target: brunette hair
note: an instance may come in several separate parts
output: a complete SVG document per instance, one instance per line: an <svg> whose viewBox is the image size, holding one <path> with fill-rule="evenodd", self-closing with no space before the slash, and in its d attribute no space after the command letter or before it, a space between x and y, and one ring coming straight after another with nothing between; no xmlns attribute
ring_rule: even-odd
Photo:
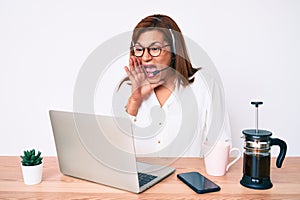
<svg viewBox="0 0 300 200"><path fill-rule="evenodd" d="M153 30L157 30L163 33L164 38L167 43L171 45L172 56L171 67L177 71L182 76L178 76L179 82L181 85L186 86L194 81L193 75L201 68L193 68L188 55L187 49L184 38L180 29L174 20L170 17L166 15L156 14L152 15L146 17L139 22L135 27L133 31L131 44L134 44L142 33ZM130 79L127 77L122 81L120 85L125 81ZM131 49L130 54L133 55L133 51Z"/></svg>

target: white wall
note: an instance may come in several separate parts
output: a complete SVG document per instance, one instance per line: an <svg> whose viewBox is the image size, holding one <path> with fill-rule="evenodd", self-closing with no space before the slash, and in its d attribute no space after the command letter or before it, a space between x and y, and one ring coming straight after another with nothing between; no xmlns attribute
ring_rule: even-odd
<svg viewBox="0 0 300 200"><path fill-rule="evenodd" d="M250 104L251 100L263 100L264 104L260 110L260 127L272 131L274 136L285 140L288 144L288 155L300 155L300 146L296 143L300 138L298 131L300 108L300 81L298 77L300 70L300 61L297 57L300 51L300 1L294 0L288 0L208 1L190 1L186 0L160 1L137 0L133 1L52 1L24 1L0 0L0 90L1 94L0 103L0 155L19 155L23 149L35 147L43 151L44 155L55 155L55 148L48 113L49 109L73 110L73 93L75 80L82 65L91 52L103 42L120 33L131 30L140 19L150 14L160 13L169 15L175 19L185 35L197 42L206 52L215 64L223 81L233 132L234 146L242 147L241 130L248 128L254 128L254 109Z"/></svg>

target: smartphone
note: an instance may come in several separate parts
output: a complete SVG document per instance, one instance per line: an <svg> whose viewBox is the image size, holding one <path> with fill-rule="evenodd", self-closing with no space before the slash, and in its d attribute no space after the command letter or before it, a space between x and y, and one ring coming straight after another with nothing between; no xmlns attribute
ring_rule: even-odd
<svg viewBox="0 0 300 200"><path fill-rule="evenodd" d="M221 191L220 190L221 188L216 184L198 172L186 172L188 173L183 173L177 174L177 177L186 184L192 189L196 192L200 194L211 192Z"/></svg>

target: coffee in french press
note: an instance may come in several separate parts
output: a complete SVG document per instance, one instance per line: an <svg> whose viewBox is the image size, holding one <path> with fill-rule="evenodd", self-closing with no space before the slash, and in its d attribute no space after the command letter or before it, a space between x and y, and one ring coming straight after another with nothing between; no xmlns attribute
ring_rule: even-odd
<svg viewBox="0 0 300 200"><path fill-rule="evenodd" d="M245 139L244 144L243 171L243 176L240 182L243 186L254 189L270 189L273 185L270 179L270 147L274 145L279 145L280 149L280 152L276 162L276 167L281 168L284 159L286 154L287 146L285 142L277 138L271 138L272 133L270 131L258 129L258 106L264 103L262 102L251 102L252 105L255 105L256 109L256 129L251 129L243 130L244 138Z"/></svg>

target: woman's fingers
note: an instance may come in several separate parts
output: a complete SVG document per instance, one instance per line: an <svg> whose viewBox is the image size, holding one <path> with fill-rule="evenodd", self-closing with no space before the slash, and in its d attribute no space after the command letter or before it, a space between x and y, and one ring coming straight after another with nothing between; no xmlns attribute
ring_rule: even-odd
<svg viewBox="0 0 300 200"><path fill-rule="evenodd" d="M145 74L142 64L140 60L134 56L130 56L129 63L129 69L132 75L133 76L138 79L142 78L145 79Z"/></svg>
<svg viewBox="0 0 300 200"><path fill-rule="evenodd" d="M138 66L136 58L133 56L131 56L129 60L129 64L131 73L132 75L136 75L137 74L137 70L136 72Z"/></svg>
<svg viewBox="0 0 300 200"><path fill-rule="evenodd" d="M129 70L129 69L126 65L124 68L127 75L131 82L135 79L134 78L131 72L131 70Z"/></svg>
<svg viewBox="0 0 300 200"><path fill-rule="evenodd" d="M146 88L149 88L151 91L151 88L153 87L149 86L149 82L147 80L146 74L143 68L142 63L139 59L134 56L131 56L129 60L129 67L124 67L125 70L132 85L132 89L133 89L135 95L140 96L140 95L143 96L143 94Z"/></svg>
<svg viewBox="0 0 300 200"><path fill-rule="evenodd" d="M142 65L140 60L136 58L135 57L136 61L136 68L135 68L137 73L141 73L142 71Z"/></svg>
<svg viewBox="0 0 300 200"><path fill-rule="evenodd" d="M124 68L126 73L130 70L129 69L126 65Z"/></svg>
<svg viewBox="0 0 300 200"><path fill-rule="evenodd" d="M129 60L129 67L130 71L133 70L133 61L131 57Z"/></svg>
<svg viewBox="0 0 300 200"><path fill-rule="evenodd" d="M138 67L138 59L134 56L132 56L133 64L134 62L134 67Z"/></svg>
<svg viewBox="0 0 300 200"><path fill-rule="evenodd" d="M133 86L133 87L137 88L135 87L140 87L140 86L145 79L145 78L141 76L138 74L137 73L135 70L129 70L129 69L126 65L124 68L127 75L130 81Z"/></svg>

